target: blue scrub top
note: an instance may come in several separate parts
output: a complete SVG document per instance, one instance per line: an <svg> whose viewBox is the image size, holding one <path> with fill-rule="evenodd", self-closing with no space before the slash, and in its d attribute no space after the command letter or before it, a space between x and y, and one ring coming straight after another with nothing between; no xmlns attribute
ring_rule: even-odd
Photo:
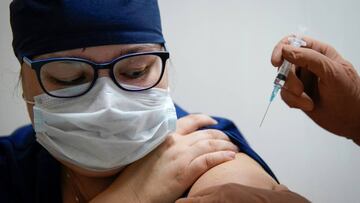
<svg viewBox="0 0 360 203"><path fill-rule="evenodd" d="M9 136L4 137L0 137L0 202L5 203L25 202L30 203L53 203L62 202L61 183L61 164L51 156L36 140L34 131L31 125L27 125L18 129ZM246 154L256 161L263 167L265 171L277 181L276 177L268 166L254 150L249 145L234 123L226 119L218 117L213 117L219 124L209 127L211 129L217 129L228 135L232 142L238 146L241 152ZM176 112L179 119L189 114L178 106L176 106Z"/></svg>

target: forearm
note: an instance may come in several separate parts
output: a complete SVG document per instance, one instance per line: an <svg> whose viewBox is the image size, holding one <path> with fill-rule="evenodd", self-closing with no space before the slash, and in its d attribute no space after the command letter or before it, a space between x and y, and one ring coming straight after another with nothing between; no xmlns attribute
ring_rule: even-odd
<svg viewBox="0 0 360 203"><path fill-rule="evenodd" d="M135 190L134 192L130 187L126 187L126 186L119 187L115 185L112 185L99 194L88 203L108 203L127 202L139 203L141 202L138 197Z"/></svg>
<svg viewBox="0 0 360 203"><path fill-rule="evenodd" d="M359 130L359 134L355 135L351 138L359 147L360 145L360 132Z"/></svg>
<svg viewBox="0 0 360 203"><path fill-rule="evenodd" d="M357 120L355 121L356 125L357 125L351 138L359 147L360 145L360 99L359 97L359 101L358 104L359 102L358 109L359 109L357 115Z"/></svg>
<svg viewBox="0 0 360 203"><path fill-rule="evenodd" d="M359 95L358 101L358 105L353 107L353 112L344 112L345 115L347 113L352 114L352 118L350 119L349 120L348 125L344 124L344 132L345 130L344 136L349 139L353 140L359 147L360 145L360 97Z"/></svg>

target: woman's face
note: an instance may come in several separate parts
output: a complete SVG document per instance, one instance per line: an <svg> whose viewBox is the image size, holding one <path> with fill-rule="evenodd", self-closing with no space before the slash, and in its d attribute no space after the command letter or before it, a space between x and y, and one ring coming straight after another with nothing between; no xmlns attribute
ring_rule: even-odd
<svg viewBox="0 0 360 203"><path fill-rule="evenodd" d="M110 45L93 47L63 51L40 55L33 59L42 59L64 57L73 57L86 59L92 61L96 63L103 63L111 61L116 58L129 53L140 52L158 51L162 50L162 46L157 44L133 44L129 45ZM23 95L26 100L30 101L34 101L34 97L44 93L40 85L34 70L24 63L23 62L21 70L22 79ZM77 167L61 161L65 165L78 172L84 175L93 176L108 176L114 174L118 172L118 170L113 171L105 173L91 172ZM165 68L165 72L163 78L157 86L158 87L166 88L168 85L168 81L167 72ZM98 71L99 77L109 77L109 69L102 69ZM27 103L27 108L30 118L33 124L33 104Z"/></svg>

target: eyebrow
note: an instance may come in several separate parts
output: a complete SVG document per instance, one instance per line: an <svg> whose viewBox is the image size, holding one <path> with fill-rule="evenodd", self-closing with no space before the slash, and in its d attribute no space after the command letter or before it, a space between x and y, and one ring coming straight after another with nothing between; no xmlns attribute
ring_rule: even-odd
<svg viewBox="0 0 360 203"><path fill-rule="evenodd" d="M163 46L159 44L141 44L130 47L121 48L119 49L114 51L114 58L133 53L144 52L158 51L162 51L163 50ZM60 53L53 53L44 55L44 57L41 57L41 59L46 58L64 58L62 57L71 58L81 58L89 60L94 60L90 57L87 57L83 55L77 53L65 54L62 52L58 52ZM89 47L84 47L86 48L81 48L80 53L84 53Z"/></svg>
<svg viewBox="0 0 360 203"><path fill-rule="evenodd" d="M126 48L118 50L118 53L116 52L118 56L134 53L146 51L161 51L162 46L157 44L145 44L143 45L138 45L131 47ZM83 52L88 48L84 47L81 52Z"/></svg>
<svg viewBox="0 0 360 203"><path fill-rule="evenodd" d="M134 53L148 51L161 51L162 47L161 45L145 44L147 45L142 45L128 48L123 50L121 50L120 56L123 55Z"/></svg>

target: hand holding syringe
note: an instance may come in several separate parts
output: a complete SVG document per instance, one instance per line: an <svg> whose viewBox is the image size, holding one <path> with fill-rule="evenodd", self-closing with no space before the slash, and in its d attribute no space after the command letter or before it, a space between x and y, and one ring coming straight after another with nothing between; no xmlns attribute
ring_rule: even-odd
<svg viewBox="0 0 360 203"><path fill-rule="evenodd" d="M291 68L292 64L290 63L286 60L284 60L283 64L282 64L274 81L274 87L271 95L270 100L264 115L260 124L260 128L262 124L267 113L271 103L274 99L278 93L280 89L284 86L285 82ZM301 37L300 37L296 35L296 36L288 38L289 44L295 47L297 47L306 46L306 42L301 39Z"/></svg>

